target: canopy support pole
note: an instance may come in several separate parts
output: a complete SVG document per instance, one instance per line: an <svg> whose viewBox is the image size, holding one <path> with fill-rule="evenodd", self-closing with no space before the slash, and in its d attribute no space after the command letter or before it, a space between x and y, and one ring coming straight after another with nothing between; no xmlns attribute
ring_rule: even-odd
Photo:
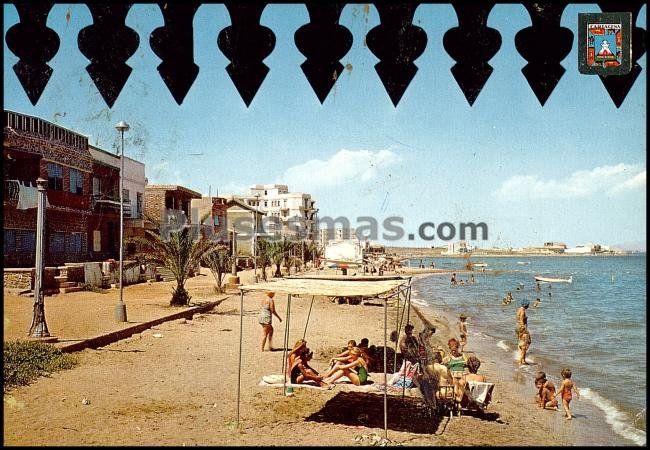
<svg viewBox="0 0 650 450"><path fill-rule="evenodd" d="M289 336L290 314L290 308L291 294L288 294L287 299L287 306L285 332L284 336L283 365L283 394L287 393L286 392L286 377L288 369L285 365L287 362L287 354L289 342Z"/></svg>
<svg viewBox="0 0 650 450"><path fill-rule="evenodd" d="M310 307L308 314L307 321L306 319L305 327L303 335L303 341L305 338L307 329L312 309L315 296L312 295L312 297Z"/></svg>
<svg viewBox="0 0 650 450"><path fill-rule="evenodd" d="M388 300L384 298L384 438L388 441L388 363L387 359L388 337Z"/></svg>
<svg viewBox="0 0 650 450"><path fill-rule="evenodd" d="M404 294L405 297L404 306L402 309L401 316L399 319L397 330L397 339L394 346L395 350L394 355L394 369L393 373L397 372L396 364L397 356L398 346L400 335L400 331L402 327L404 317L404 312L406 309L406 294ZM398 289L398 300L403 291L400 289L402 288Z"/></svg>
<svg viewBox="0 0 650 450"><path fill-rule="evenodd" d="M407 310L407 326L410 322L410 286L406 293L405 291L406 303L405 307ZM405 394L405 388L406 370L404 372L404 380L402 384L402 399L404 398ZM405 368L406 369L406 365Z"/></svg>
<svg viewBox="0 0 650 450"><path fill-rule="evenodd" d="M240 329L239 350L238 371L237 394L237 423L236 421L237 428L239 428L240 420L240 395L241 377L242 355L243 328L243 306L244 292L240 290Z"/></svg>
<svg viewBox="0 0 650 450"><path fill-rule="evenodd" d="M393 360L393 373L395 373L397 369L396 368L397 346L398 341L399 343L400 317L399 313L400 307L400 291L398 288L397 295L397 302L396 323L396 329L398 334L396 343L395 344L395 351Z"/></svg>

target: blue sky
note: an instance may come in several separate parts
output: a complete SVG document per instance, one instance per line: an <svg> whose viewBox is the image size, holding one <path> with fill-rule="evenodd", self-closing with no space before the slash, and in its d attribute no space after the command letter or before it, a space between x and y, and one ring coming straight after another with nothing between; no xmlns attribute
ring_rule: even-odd
<svg viewBox="0 0 650 450"><path fill-rule="evenodd" d="M304 60L292 41L295 30L309 21L305 5L268 5L261 21L276 34L276 48L264 62L271 70L248 109L224 69L229 62L216 45L218 33L231 23L223 5L202 5L195 15L195 62L201 71L181 106L176 104L155 68L161 62L148 45L150 31L164 23L157 5L134 4L126 23L140 34L140 46L128 63L134 70L112 109L107 107L84 68L89 62L76 47L79 30L93 22L85 5L56 4L50 12L47 25L57 31L62 42L58 54L48 63L55 71L37 105L32 106L10 67L18 60L4 44L4 108L45 118L90 137L90 143L114 152L119 139L113 125L123 119L132 126L126 137L126 155L144 161L150 183L178 183L204 193L241 193L251 184L283 182L293 191L309 192L316 200L322 216L348 216L353 224L358 216L374 216L380 222L390 216L403 216L405 232L415 232L421 222L485 222L489 228L488 241L477 241L478 246L522 246L556 239L572 246L592 242L611 244L646 240L646 55L639 62L643 70L621 107L617 109L597 76L578 73L576 44L562 63L567 70L544 107L540 105L520 70L526 63L513 46L515 33L531 23L522 5L496 5L487 24L501 32L502 46L490 63L495 69L473 107L469 106L449 70L454 63L442 46L443 33L458 22L450 5L419 5L414 22L428 33L427 48L415 63L420 68L396 109L392 104L374 69L377 59L364 44L363 36L380 21L373 5L366 15L361 5L346 5L341 20L355 38L351 51L340 60L351 67L342 74L324 104L320 104L299 67ZM577 37L577 13L600 11L596 5L568 5L561 21ZM14 5L4 5L4 32L18 21ZM413 246L444 245L444 241L403 240L393 244ZM645 5L636 22L643 27L647 18Z"/></svg>

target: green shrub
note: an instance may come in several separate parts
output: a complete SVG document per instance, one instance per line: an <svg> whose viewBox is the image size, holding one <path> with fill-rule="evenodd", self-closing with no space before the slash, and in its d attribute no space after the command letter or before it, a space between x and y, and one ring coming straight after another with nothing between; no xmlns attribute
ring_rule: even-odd
<svg viewBox="0 0 650 450"><path fill-rule="evenodd" d="M89 283L85 283L82 285L83 289L83 290L97 293L101 293L103 294L107 293L107 290Z"/></svg>
<svg viewBox="0 0 650 450"><path fill-rule="evenodd" d="M7 392L10 388L21 385L27 385L39 376L47 376L49 373L74 367L77 363L77 358L72 355L64 353L52 345L40 342L32 341L10 341L4 342L3 355L3 370L4 392Z"/></svg>

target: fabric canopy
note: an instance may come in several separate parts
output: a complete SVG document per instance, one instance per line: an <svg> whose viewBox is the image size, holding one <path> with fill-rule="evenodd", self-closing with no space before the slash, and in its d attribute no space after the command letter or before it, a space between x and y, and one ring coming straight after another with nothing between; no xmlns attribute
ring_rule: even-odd
<svg viewBox="0 0 650 450"><path fill-rule="evenodd" d="M331 278L304 277L300 278L285 278L275 281L239 286L240 291L262 291L288 294L307 295L338 296L358 296L373 297L393 290L404 284L408 284L408 278L394 277L383 278L377 277L373 279L365 278L354 279L354 277L340 278Z"/></svg>

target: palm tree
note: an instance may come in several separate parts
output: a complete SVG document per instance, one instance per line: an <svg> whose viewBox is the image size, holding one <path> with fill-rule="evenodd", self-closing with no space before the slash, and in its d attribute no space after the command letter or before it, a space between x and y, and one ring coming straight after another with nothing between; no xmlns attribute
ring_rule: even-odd
<svg viewBox="0 0 650 450"><path fill-rule="evenodd" d="M315 265L317 259L321 257L322 256L322 252L319 246L314 242L310 242L307 247L307 252L309 256L309 260L310 258L314 264Z"/></svg>
<svg viewBox="0 0 650 450"><path fill-rule="evenodd" d="M149 230L145 230L147 238L135 238L131 240L141 244L140 254L144 255L147 259L163 266L171 271L176 281L176 288L172 291L171 306L183 306L188 305L191 298L184 286L192 271L209 252L213 251L218 244L208 239L193 240L191 235L190 228L185 226L181 231L169 232L169 240L163 240L159 233Z"/></svg>
<svg viewBox="0 0 650 450"><path fill-rule="evenodd" d="M225 276L229 271L232 264L232 257L228 247L219 243L213 249L203 256L202 263L209 268L215 278L216 284L215 290L219 293L223 293L223 280Z"/></svg>
<svg viewBox="0 0 650 450"><path fill-rule="evenodd" d="M270 266L272 261L272 248L271 243L267 241L262 239L258 239L256 243L257 245L256 257L258 266L261 268L262 274L262 279L267 282L266 268Z"/></svg>
<svg viewBox="0 0 650 450"><path fill-rule="evenodd" d="M276 266L276 271L273 277L282 277L281 270L281 264L288 258L289 252L293 247L293 243L284 238L280 241L277 241L270 243L271 251L271 257L273 262Z"/></svg>

